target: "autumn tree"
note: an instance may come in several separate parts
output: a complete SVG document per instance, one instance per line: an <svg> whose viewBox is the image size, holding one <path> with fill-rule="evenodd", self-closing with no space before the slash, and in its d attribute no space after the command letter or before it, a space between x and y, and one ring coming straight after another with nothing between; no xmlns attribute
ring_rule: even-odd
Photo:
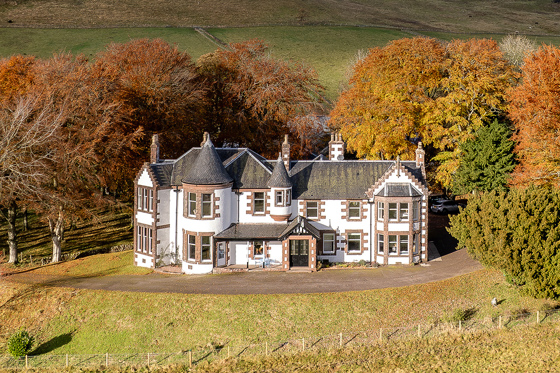
<svg viewBox="0 0 560 373"><path fill-rule="evenodd" d="M371 49L368 56L356 65L349 89L343 92L332 113L331 126L340 129L348 144L349 149L357 152L358 156L376 159L393 158L400 155L406 158L414 158L415 143L419 140L440 155L436 160L440 162L436 177L443 186L450 186L453 175L460 163L458 149L460 144L472 138L477 130L497 116L503 115L506 109L505 91L516 82L517 76L511 65L503 57L496 43L487 39L462 41L458 39L445 45L431 38L414 38L394 41L385 47Z"/></svg>
<svg viewBox="0 0 560 373"><path fill-rule="evenodd" d="M529 40L525 35L510 35L512 34L506 36L500 41L499 46L505 58L509 60L513 65L517 66L521 66L524 60L527 55L533 52L537 49L536 42Z"/></svg>
<svg viewBox="0 0 560 373"><path fill-rule="evenodd" d="M198 70L205 79L208 88L206 96L207 104L204 116L205 120L205 129L214 135L218 144L246 146L266 156L276 157L284 133L291 133L295 139L294 152L301 156L316 148L323 132L322 125L309 116L320 110L322 87L318 82L316 72L300 64L275 59L269 55L267 46L260 40L253 40L242 43L229 44L229 48L217 50L213 53L201 56L197 62Z"/></svg>
<svg viewBox="0 0 560 373"><path fill-rule="evenodd" d="M503 191L486 193L470 199L468 204L458 215L450 217L449 233L458 240L458 248L466 248L469 255L480 261L483 265L503 271L510 282L518 286L527 294L537 297L555 298L560 296L560 268L558 264L560 260L560 190L553 188L531 186L527 188L512 189L508 192Z"/></svg>
<svg viewBox="0 0 560 373"><path fill-rule="evenodd" d="M459 195L474 192L488 192L494 190L505 190L509 182L510 175L516 164L513 149L515 144L511 139L512 132L507 124L495 120L488 126L481 127L476 133L476 137L467 141L460 145L461 163L456 173L454 174L452 188L454 194Z"/></svg>
<svg viewBox="0 0 560 373"><path fill-rule="evenodd" d="M560 129L560 48L549 46L542 46L540 49L527 57L522 67L522 83L510 91L510 98L511 102L509 114L516 128L516 133L514 138L517 142L516 151L519 157L520 163L514 174L513 183L521 185L531 182L539 184L552 184L560 187L560 136L558 136Z"/></svg>

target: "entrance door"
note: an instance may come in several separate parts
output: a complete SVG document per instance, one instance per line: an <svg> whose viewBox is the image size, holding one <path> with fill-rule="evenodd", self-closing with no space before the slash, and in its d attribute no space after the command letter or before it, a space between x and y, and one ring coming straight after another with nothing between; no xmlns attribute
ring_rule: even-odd
<svg viewBox="0 0 560 373"><path fill-rule="evenodd" d="M290 240L290 267L309 267L309 240Z"/></svg>
<svg viewBox="0 0 560 373"><path fill-rule="evenodd" d="M217 266L224 266L226 265L225 250L225 243L223 242L219 242L217 246Z"/></svg>

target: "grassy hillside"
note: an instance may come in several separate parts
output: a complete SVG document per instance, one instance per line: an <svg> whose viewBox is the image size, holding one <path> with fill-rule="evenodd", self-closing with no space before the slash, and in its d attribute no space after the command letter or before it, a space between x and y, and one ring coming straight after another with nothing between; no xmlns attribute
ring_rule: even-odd
<svg viewBox="0 0 560 373"><path fill-rule="evenodd" d="M451 319L457 310L471 310L474 319L481 320L496 316L557 307L559 302L532 299L520 295L516 289L504 282L503 275L495 271L483 270L470 274L439 282L401 288L329 294L254 295L203 295L123 292L65 289L2 281L0 295L0 318L3 322L0 338L0 349L9 334L21 327L27 328L38 337L39 353L62 354L168 352L225 344L238 348L253 343L275 342L295 338L316 338L336 333L431 324ZM143 274L147 271L131 266L133 252L106 254L42 268L32 273L40 279L43 274L97 276L95 275L130 273ZM496 297L502 301L498 308L492 307L489 300Z"/></svg>
<svg viewBox="0 0 560 373"><path fill-rule="evenodd" d="M144 0L122 0L117 2L109 0L23 0L13 1L5 0L0 3L0 18L6 27L22 26L55 27L98 27L131 26L138 27L151 26L155 27L170 26L236 26L294 24L317 24L321 23L359 25L376 25L403 28L463 32L512 32L550 34L560 34L560 5L550 0L486 0L468 0L460 1L438 0L411 1L403 0L312 0L308 1L288 0L236 0L226 1L208 0L184 1L162 0L156 2Z"/></svg>

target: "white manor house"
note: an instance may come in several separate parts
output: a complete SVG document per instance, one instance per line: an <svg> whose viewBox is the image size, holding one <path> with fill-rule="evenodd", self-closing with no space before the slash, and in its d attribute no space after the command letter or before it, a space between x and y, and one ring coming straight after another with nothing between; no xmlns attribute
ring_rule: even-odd
<svg viewBox="0 0 560 373"><path fill-rule="evenodd" d="M340 135L330 135L328 160L321 156L313 160L290 160L290 145L286 135L278 160L268 160L247 148L215 148L206 133L202 146L190 150L176 160L160 160L158 136L153 136L150 160L140 170L135 181L134 256L135 265L152 268L174 264L180 266L184 274L199 274L259 267L272 270L288 271L294 269L316 270L318 261L341 262L372 262L380 265L420 263L428 261L428 193L424 162L425 152L419 142L415 161L397 161L344 160L345 145Z"/></svg>

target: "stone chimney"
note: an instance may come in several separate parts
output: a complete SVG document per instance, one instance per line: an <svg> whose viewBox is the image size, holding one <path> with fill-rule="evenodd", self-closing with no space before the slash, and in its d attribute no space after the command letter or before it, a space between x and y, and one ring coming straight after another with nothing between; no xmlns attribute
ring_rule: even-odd
<svg viewBox="0 0 560 373"><path fill-rule="evenodd" d="M331 140L329 143L329 160L333 161L342 160L344 159L345 148L345 144L340 133L331 133Z"/></svg>
<svg viewBox="0 0 560 373"><path fill-rule="evenodd" d="M425 163L425 152L423 148L422 142L420 142L418 143L418 147L416 150L416 157L415 159L416 163L416 167L423 167Z"/></svg>
<svg viewBox="0 0 560 373"><path fill-rule="evenodd" d="M285 134L285 138L281 149L281 156L284 163L284 165L287 171L291 170L290 169L290 144L288 140L288 134Z"/></svg>
<svg viewBox="0 0 560 373"><path fill-rule="evenodd" d="M160 146L158 138L158 134L153 134L152 139L152 143L150 149L150 163L155 164L153 163L158 163L160 159L159 160L160 150Z"/></svg>

